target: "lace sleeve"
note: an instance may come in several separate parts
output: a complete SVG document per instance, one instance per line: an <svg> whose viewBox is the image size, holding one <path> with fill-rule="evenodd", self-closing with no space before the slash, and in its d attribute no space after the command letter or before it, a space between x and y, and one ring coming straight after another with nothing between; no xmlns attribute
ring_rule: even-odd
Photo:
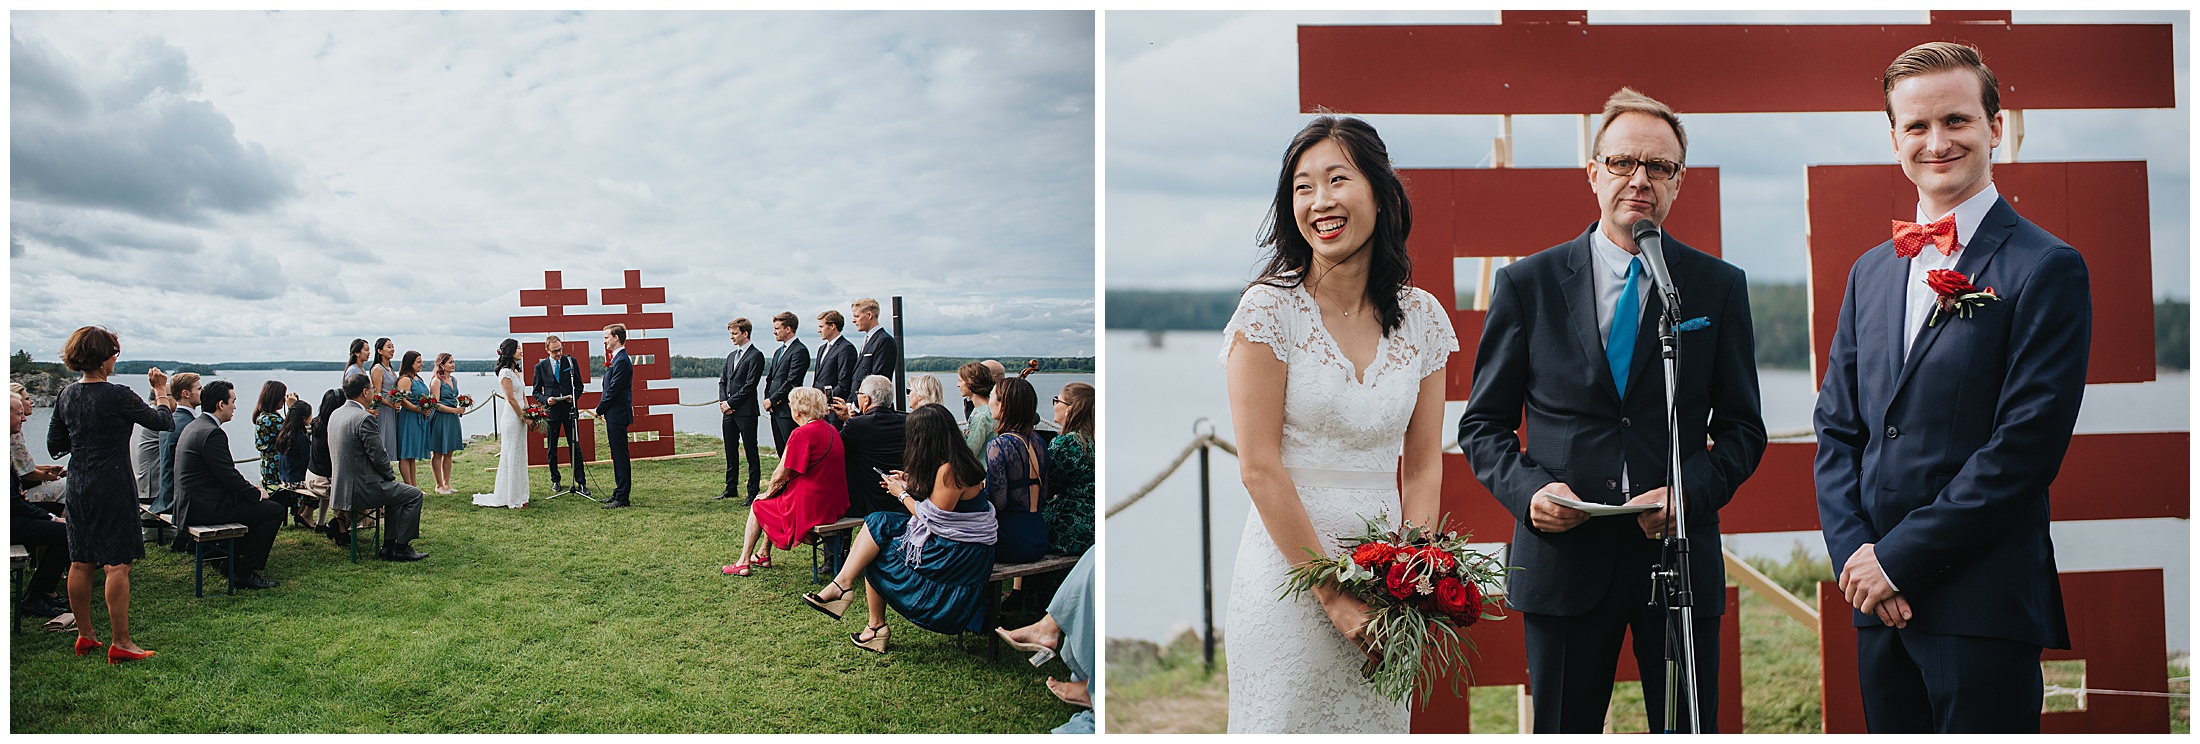
<svg viewBox="0 0 2200 744"><path fill-rule="evenodd" d="M1294 332L1289 320L1291 312L1284 293L1290 290L1257 283L1242 294L1237 307L1224 330L1225 340L1219 356L1219 362L1226 366L1238 334L1242 332L1247 340L1267 344L1280 362L1290 363L1289 351L1295 346Z"/></svg>
<svg viewBox="0 0 2200 744"><path fill-rule="evenodd" d="M1409 287L1403 304L1408 318L1412 320L1409 340L1419 352L1417 375L1423 379L1445 367L1451 354L1459 350L1459 341L1448 315L1433 295L1417 287Z"/></svg>

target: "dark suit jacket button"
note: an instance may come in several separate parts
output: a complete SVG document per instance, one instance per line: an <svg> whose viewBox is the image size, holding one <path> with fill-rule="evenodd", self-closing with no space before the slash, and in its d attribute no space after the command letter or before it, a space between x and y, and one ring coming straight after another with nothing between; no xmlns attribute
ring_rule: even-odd
<svg viewBox="0 0 2200 744"><path fill-rule="evenodd" d="M1900 433L1897 427L1891 425L1886 428L1886 437L1890 439L1894 439L1898 437Z"/></svg>
<svg viewBox="0 0 2200 744"><path fill-rule="evenodd" d="M1608 479L1606 485L1608 490L1618 490L1619 486L1619 482L1616 480L1612 480Z"/></svg>
<svg viewBox="0 0 2200 744"><path fill-rule="evenodd" d="M1631 427L1631 420L1624 416L1621 420L1622 428Z"/></svg>

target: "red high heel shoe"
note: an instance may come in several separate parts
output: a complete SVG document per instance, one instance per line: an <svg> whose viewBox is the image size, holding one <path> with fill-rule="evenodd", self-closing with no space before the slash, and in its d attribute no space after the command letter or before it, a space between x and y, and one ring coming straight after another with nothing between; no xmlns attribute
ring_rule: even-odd
<svg viewBox="0 0 2200 744"><path fill-rule="evenodd" d="M88 638L80 636L76 639L74 647L75 655L80 656L85 656L94 651L102 647L104 644L93 638Z"/></svg>
<svg viewBox="0 0 2200 744"><path fill-rule="evenodd" d="M134 652L123 649L117 646L109 646L107 655L110 665L125 662L142 660L154 656L156 652L149 650Z"/></svg>

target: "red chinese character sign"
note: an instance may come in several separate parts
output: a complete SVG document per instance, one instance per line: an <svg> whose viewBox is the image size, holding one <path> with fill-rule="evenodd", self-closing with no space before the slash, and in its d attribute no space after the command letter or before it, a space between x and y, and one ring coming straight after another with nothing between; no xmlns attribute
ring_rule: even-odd
<svg viewBox="0 0 2200 744"><path fill-rule="evenodd" d="M528 360L523 373L527 385L534 385L532 361L544 359L545 350L540 335L560 334L565 354L576 359L583 384L599 381L605 360L601 355L603 328L613 324L624 324L628 332L627 352L632 366L634 423L629 429L630 454L636 458L672 455L674 431L670 414L649 413L652 406L678 404L677 389L652 387L652 383L670 379L671 357L668 338L641 338L646 331L672 329L674 320L670 312L644 312L644 305L665 303L665 288L641 286L640 270L625 270L623 285L601 290L602 305L623 307L623 312L568 314L567 308L587 308L588 289L563 287L561 271L546 271L543 288L520 290L520 306L546 308L543 315L514 315L509 318L510 333L539 337L522 343ZM581 420L579 431L581 456L592 462L597 461L593 420ZM548 463L543 437L530 435L529 464ZM584 392L575 403L580 410L593 410L601 399L601 388Z"/></svg>

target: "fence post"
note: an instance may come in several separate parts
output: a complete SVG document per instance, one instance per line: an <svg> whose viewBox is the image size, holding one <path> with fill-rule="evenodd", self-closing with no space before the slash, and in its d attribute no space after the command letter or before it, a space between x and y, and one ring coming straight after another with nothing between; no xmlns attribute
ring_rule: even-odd
<svg viewBox="0 0 2200 744"><path fill-rule="evenodd" d="M1210 676L1214 670L1213 608L1212 603L1213 592L1210 457L1213 429L1208 419L1203 417L1193 423L1194 434L1199 440L1201 531L1203 628L1202 645L1206 671ZM1200 430L1204 424L1208 428L1203 434Z"/></svg>

